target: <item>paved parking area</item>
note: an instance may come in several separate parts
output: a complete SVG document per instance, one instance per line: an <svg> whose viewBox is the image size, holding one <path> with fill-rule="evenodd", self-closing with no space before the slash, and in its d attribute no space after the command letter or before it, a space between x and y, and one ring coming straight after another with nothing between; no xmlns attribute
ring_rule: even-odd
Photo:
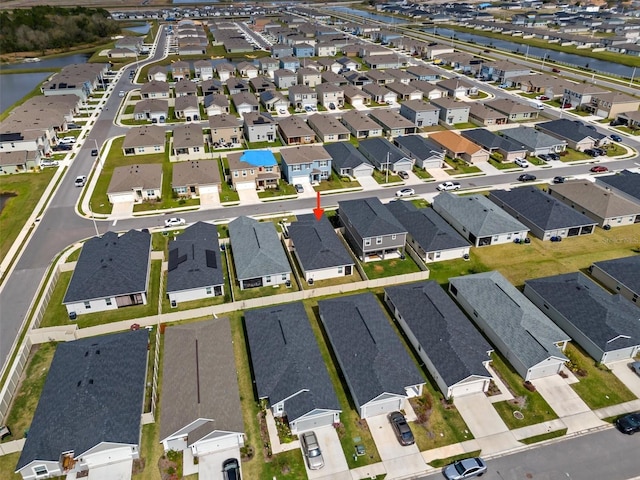
<svg viewBox="0 0 640 480"><path fill-rule="evenodd" d="M357 180L360 184L363 189L366 190L376 189L380 188L380 186L375 180L372 176L361 176L363 177L358 177Z"/></svg>
<svg viewBox="0 0 640 480"><path fill-rule="evenodd" d="M117 202L113 204L111 216L113 218L129 218L132 214L133 210L134 202Z"/></svg>
<svg viewBox="0 0 640 480"><path fill-rule="evenodd" d="M220 206L220 197L218 192L214 193L209 193L201 194L200 199L200 204L201 208L216 208Z"/></svg>
<svg viewBox="0 0 640 480"><path fill-rule="evenodd" d="M87 479L90 480L131 480L133 461L130 460L125 462L120 462L90 469Z"/></svg>
<svg viewBox="0 0 640 480"><path fill-rule="evenodd" d="M479 438L494 435L508 431L508 428L496 411L488 397L483 393L478 393L454 398L454 403L474 437Z"/></svg>
<svg viewBox="0 0 640 480"><path fill-rule="evenodd" d="M331 426L327 426L313 430L315 433L319 443L325 463L324 467L319 470L309 470L305 461L305 466L309 480L330 479L338 479L351 480L351 475L349 469L336 429Z"/></svg>
<svg viewBox="0 0 640 480"><path fill-rule="evenodd" d="M209 454L199 457L198 468L198 476L199 480L223 480L222 467L224 461L231 458L237 458L239 463L242 477L242 465L239 448L235 446L235 448Z"/></svg>
<svg viewBox="0 0 640 480"><path fill-rule="evenodd" d="M613 363L607 365L612 371L629 389L635 395L640 398L640 376L636 375L629 367L629 364L634 360L630 359L625 360Z"/></svg>
<svg viewBox="0 0 640 480"><path fill-rule="evenodd" d="M239 197L240 203L243 205L254 204L261 203L256 190L253 188L251 189L239 189L237 190Z"/></svg>
<svg viewBox="0 0 640 480"><path fill-rule="evenodd" d="M587 405L578 395L569 384L568 382L559 375L553 375L551 376L533 380L532 382L538 391L560 418L591 411Z"/></svg>

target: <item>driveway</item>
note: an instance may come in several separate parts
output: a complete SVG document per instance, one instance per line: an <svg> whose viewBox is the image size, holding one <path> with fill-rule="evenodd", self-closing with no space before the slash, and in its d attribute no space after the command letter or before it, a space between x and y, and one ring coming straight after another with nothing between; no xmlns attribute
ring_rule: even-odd
<svg viewBox="0 0 640 480"><path fill-rule="evenodd" d="M224 461L231 458L237 458L239 463L242 477L242 465L239 448L235 446L235 448L200 456L198 460L198 476L199 480L223 480L222 467Z"/></svg>
<svg viewBox="0 0 640 480"><path fill-rule="evenodd" d="M640 398L640 376L636 375L629 367L629 364L634 360L630 359L608 364L607 365L613 372L627 387L633 394Z"/></svg>
<svg viewBox="0 0 640 480"><path fill-rule="evenodd" d="M328 479L340 479L351 480L351 476L349 469L336 429L332 426L328 426L313 430L318 440L323 456L325 463L324 467L319 470L309 470L305 460L305 468L307 468L307 475L309 480Z"/></svg>
<svg viewBox="0 0 640 480"><path fill-rule="evenodd" d="M378 189L381 187L380 186L373 177L374 176L361 176L363 177L358 177L357 180L365 191L368 190Z"/></svg>
<svg viewBox="0 0 640 480"><path fill-rule="evenodd" d="M117 202L113 204L111 216L113 218L129 218L132 214L133 210L134 202Z"/></svg>
<svg viewBox="0 0 640 480"><path fill-rule="evenodd" d="M220 207L220 197L218 192L214 193L206 193L200 195L200 204L201 208L215 208Z"/></svg>
<svg viewBox="0 0 640 480"><path fill-rule="evenodd" d="M243 205L247 205L252 204L261 203L256 190L254 189L238 189L237 192L239 196L240 202Z"/></svg>
<svg viewBox="0 0 640 480"><path fill-rule="evenodd" d="M532 381L537 390L543 397L560 418L590 411L590 409L586 404L573 389L567 381L559 375L552 375L552 376L536 379Z"/></svg>
<svg viewBox="0 0 640 480"><path fill-rule="evenodd" d="M389 422L386 415L378 415L366 419L373 438L387 473L387 478L401 478L419 474L425 473L427 466L417 446L418 445L403 446L399 443Z"/></svg>
<svg viewBox="0 0 640 480"><path fill-rule="evenodd" d="M95 468L90 468L88 476L88 480L131 480L133 462L131 459L127 461L123 461Z"/></svg>
<svg viewBox="0 0 640 480"><path fill-rule="evenodd" d="M509 430L495 409L487 396L483 393L476 393L455 398L453 402L473 435L476 439L493 435L505 432Z"/></svg>
<svg viewBox="0 0 640 480"><path fill-rule="evenodd" d="M298 198L315 198L317 197L317 193L314 189L312 185L309 183L303 183L299 184L302 185L304 190L303 192L298 194Z"/></svg>

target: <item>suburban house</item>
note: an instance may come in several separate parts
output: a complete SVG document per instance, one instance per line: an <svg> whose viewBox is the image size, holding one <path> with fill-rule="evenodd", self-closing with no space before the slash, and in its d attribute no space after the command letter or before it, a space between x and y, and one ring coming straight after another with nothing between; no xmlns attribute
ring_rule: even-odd
<svg viewBox="0 0 640 480"><path fill-rule="evenodd" d="M272 57L277 58L288 57L293 55L293 48L289 45L284 44L280 43L276 43L271 47Z"/></svg>
<svg viewBox="0 0 640 480"><path fill-rule="evenodd" d="M592 102L592 96L597 95L606 94L610 91L600 86L595 85L595 83L569 83L565 85L564 92L561 103L569 103L574 108L584 105L590 105Z"/></svg>
<svg viewBox="0 0 640 480"><path fill-rule="evenodd" d="M302 302L297 302L244 311L244 321L249 352L258 400L267 402L271 414L275 417L286 417L292 433L297 434L324 426L332 426L340 421L341 408L323 359L308 317Z"/></svg>
<svg viewBox="0 0 640 480"><path fill-rule="evenodd" d="M468 140L480 146L491 154L495 152L499 154L502 158L502 162L512 162L517 158L522 158L526 157L527 153L526 147L486 129L474 129L470 130L465 130L461 131L461 135Z"/></svg>
<svg viewBox="0 0 640 480"><path fill-rule="evenodd" d="M230 77L225 83L230 95L232 96L241 93L250 93L249 83L243 79L235 77Z"/></svg>
<svg viewBox="0 0 640 480"><path fill-rule="evenodd" d="M524 380L529 381L558 374L568 360L562 352L570 338L503 276L497 270L451 278L449 280L449 291L458 304Z"/></svg>
<svg viewBox="0 0 640 480"><path fill-rule="evenodd" d="M178 60L174 62L169 66L169 70L172 76L173 81L177 82L181 80L190 78L190 64L187 62Z"/></svg>
<svg viewBox="0 0 640 480"><path fill-rule="evenodd" d="M568 273L525 281L524 293L530 301L546 314L555 324L563 330L598 363L604 364L622 360L633 360L640 352L640 323L638 319L638 307L626 298L618 294L611 294L581 272Z"/></svg>
<svg viewBox="0 0 640 480"><path fill-rule="evenodd" d="M397 81L385 85L388 89L397 94L397 99L403 101L422 100L423 94L421 90L411 84L407 84Z"/></svg>
<svg viewBox="0 0 640 480"><path fill-rule="evenodd" d="M274 142L277 137L278 124L271 114L254 111L243 114L243 131L245 137L249 143L260 142Z"/></svg>
<svg viewBox="0 0 640 480"><path fill-rule="evenodd" d="M202 156L204 152L204 147L205 141L202 126L198 124L182 124L174 127L171 142L171 150L170 161L179 161Z"/></svg>
<svg viewBox="0 0 640 480"><path fill-rule="evenodd" d="M619 293L624 297L633 302L640 305L638 299L640 296L640 277L637 272L640 271L640 256L637 255L633 256L596 262L589 267L590 274L603 285L613 291Z"/></svg>
<svg viewBox="0 0 640 480"><path fill-rule="evenodd" d="M440 109L434 105L426 102L421 99L416 100L409 100L402 103L399 111L400 115L409 120L417 127L424 127L437 125L439 119Z"/></svg>
<svg viewBox="0 0 640 480"><path fill-rule="evenodd" d="M268 90L263 92L259 95L260 102L266 110L273 112L279 112L282 110L288 110L289 106L289 101L281 92L272 90Z"/></svg>
<svg viewBox="0 0 640 480"><path fill-rule="evenodd" d="M156 81L167 82L167 66L162 66L156 65L150 67L148 71L147 78L148 81Z"/></svg>
<svg viewBox="0 0 640 480"><path fill-rule="evenodd" d="M222 61L224 62L218 63L215 67L216 73L218 74L220 81L225 82L235 75L236 67L232 64L228 62Z"/></svg>
<svg viewBox="0 0 640 480"><path fill-rule="evenodd" d="M227 316L185 324L174 325L164 330L163 387L161 394L160 429L159 436L165 452L173 451L182 453L182 467L184 475L221 469L220 457L236 459L240 465L240 450L244 445L244 425L241 407L230 322Z"/></svg>
<svg viewBox="0 0 640 480"><path fill-rule="evenodd" d="M321 75L323 83L333 84L342 87L351 86L353 85L349 85L349 81L341 74L330 71L323 71Z"/></svg>
<svg viewBox="0 0 640 480"><path fill-rule="evenodd" d="M632 111L637 111L640 107L640 100L636 97L620 92L607 92L609 93L595 94L592 98L590 104L584 106L585 109L595 115L604 118L615 118L622 113Z"/></svg>
<svg viewBox="0 0 640 480"><path fill-rule="evenodd" d="M296 147L280 149L282 174L289 184L301 184L318 183L331 177L331 156L321 145L306 145Z"/></svg>
<svg viewBox="0 0 640 480"><path fill-rule="evenodd" d="M385 85L394 82L395 78L389 74L387 70L370 70L365 73L371 80L373 84L380 85Z"/></svg>
<svg viewBox="0 0 640 480"><path fill-rule="evenodd" d="M171 89L169 83L165 82L167 81L152 80L140 86L140 93L142 99L154 99L152 98L161 99L169 99L171 96Z"/></svg>
<svg viewBox="0 0 640 480"><path fill-rule="evenodd" d="M597 222L598 226L608 229L615 227L640 223L640 205L618 195L614 192L587 180L574 180L559 184L549 186L549 194L558 199Z"/></svg>
<svg viewBox="0 0 640 480"><path fill-rule="evenodd" d="M245 61L239 63L236 67L238 74L242 77L249 79L257 77L259 72L258 67L252 63Z"/></svg>
<svg viewBox="0 0 640 480"><path fill-rule="evenodd" d="M221 261L217 230L215 225L202 222L198 222L185 229L183 233L177 236L169 242L168 274L166 284L167 295L172 307L176 307L179 303L183 302L224 295L224 266Z"/></svg>
<svg viewBox="0 0 640 480"><path fill-rule="evenodd" d="M465 97L478 95L478 89L475 84L463 78L452 78L440 81L436 83L436 86L445 92L447 96L453 99L462 99Z"/></svg>
<svg viewBox="0 0 640 480"><path fill-rule="evenodd" d="M577 151L582 151L596 147L603 143L607 143L607 137L597 132L592 126L588 126L578 120L572 120L564 118L542 123L535 125L539 130L561 140L566 141L567 145Z"/></svg>
<svg viewBox="0 0 640 480"><path fill-rule="evenodd" d="M107 191L109 202L113 204L125 202L126 203L140 203L146 201L157 201L161 199L162 193L163 173L162 164L156 163L151 164L137 164L126 166L115 167L113 171Z"/></svg>
<svg viewBox="0 0 640 480"><path fill-rule="evenodd" d="M241 290L266 286L274 286L290 283L291 269L278 234L272 222L260 222L249 217L241 216L230 222L228 226L236 277Z"/></svg>
<svg viewBox="0 0 640 480"><path fill-rule="evenodd" d="M542 240L559 239L591 234L595 230L596 222L550 195L535 187L522 187L509 190L493 190L489 192L488 198L493 202L530 229L531 234Z"/></svg>
<svg viewBox="0 0 640 480"><path fill-rule="evenodd" d="M234 115L223 113L223 114L212 116L208 118L208 122L210 131L210 144L215 148L226 145L234 146L241 143L243 134L242 121Z"/></svg>
<svg viewBox="0 0 640 480"><path fill-rule="evenodd" d="M200 85L203 95L206 96L210 94L220 94L225 95L225 86L219 79L215 78L214 79L206 80L200 82Z"/></svg>
<svg viewBox="0 0 640 480"><path fill-rule="evenodd" d="M442 89L429 82L420 80L414 80L410 83L415 87L422 91L423 97L424 98L431 100L439 98L446 96L446 92Z"/></svg>
<svg viewBox="0 0 640 480"><path fill-rule="evenodd" d="M295 116L291 115L281 119L277 122L279 135L284 145L301 145L315 143L315 131L309 126L308 126L304 119L299 116Z"/></svg>
<svg viewBox="0 0 640 480"><path fill-rule="evenodd" d="M489 161L490 153L478 145L450 130L431 133L428 138L444 149L446 156L452 159L459 158L470 164Z"/></svg>
<svg viewBox="0 0 640 480"><path fill-rule="evenodd" d="M260 68L260 72L262 75L266 75L270 78L274 79L274 72L280 68L280 63L277 58L269 57L265 57L258 59L258 61Z"/></svg>
<svg viewBox="0 0 640 480"><path fill-rule="evenodd" d="M262 76L257 76L250 79L249 82L250 86L254 93L259 94L268 91L275 91L277 87L275 85L269 78Z"/></svg>
<svg viewBox="0 0 640 480"><path fill-rule="evenodd" d="M41 155L39 150L30 151L22 150L15 150L17 151L0 152L0 175L6 175L27 172L36 168L40 167Z"/></svg>
<svg viewBox="0 0 640 480"><path fill-rule="evenodd" d="M486 62L482 64L481 72L480 72L484 79L498 82L502 84L510 83L510 79L524 75L528 75L531 71L530 68L505 60L501 60L495 61Z"/></svg>
<svg viewBox="0 0 640 480"><path fill-rule="evenodd" d="M182 162L176 163L173 167L171 186L174 193L179 197L196 198L212 194L217 196L221 185L220 173L218 160L190 160Z"/></svg>
<svg viewBox="0 0 640 480"><path fill-rule="evenodd" d="M329 83L319 83L315 88L318 98L319 103L324 107L330 109L343 108L345 100L343 87Z"/></svg>
<svg viewBox="0 0 640 480"><path fill-rule="evenodd" d="M420 259L426 263L451 259L468 258L470 247L469 242L464 238L451 226L431 208L424 208L418 209L412 202L398 201L389 203L386 207L407 231L407 244Z"/></svg>
<svg viewBox="0 0 640 480"><path fill-rule="evenodd" d="M530 120L538 118L540 110L531 104L518 102L511 99L504 98L502 99L498 99L492 100L486 103L487 106L507 116L508 120L514 122Z"/></svg>
<svg viewBox="0 0 640 480"><path fill-rule="evenodd" d="M241 117L245 114L253 112L259 112L260 108L259 102L257 98L254 94L247 92L242 92L231 95L231 99L236 108L236 110Z"/></svg>
<svg viewBox="0 0 640 480"><path fill-rule="evenodd" d="M401 135L406 135L416 133L417 129L416 125L413 122L401 115L396 111L389 109L373 109L370 114L370 118L372 119L383 127L383 135L394 137Z"/></svg>
<svg viewBox="0 0 640 480"><path fill-rule="evenodd" d="M127 130L122 147L124 155L136 155L158 153L163 153L165 150L166 136L164 128L155 125L145 125L137 127L133 127Z"/></svg>
<svg viewBox="0 0 640 480"><path fill-rule="evenodd" d="M372 83L363 85L362 88L363 92L369 94L373 102L381 104L392 104L397 103L398 95L390 90L385 86Z"/></svg>
<svg viewBox="0 0 640 480"><path fill-rule="evenodd" d="M312 68L306 67L302 67L296 72L298 80L298 85L305 85L313 88L322 83L321 72L320 72Z"/></svg>
<svg viewBox="0 0 640 480"><path fill-rule="evenodd" d="M84 243L62 303L64 304L70 317L74 319L76 315L98 312L147 303L147 289L149 284L150 266L151 236L148 231L131 230L119 236L114 231L108 231L100 237L93 237Z"/></svg>
<svg viewBox="0 0 640 480"><path fill-rule="evenodd" d="M479 125L483 125L487 126L492 125L501 125L507 123L508 119L507 115L504 114L495 110L484 103L474 102L470 102L469 120Z"/></svg>
<svg viewBox="0 0 640 480"><path fill-rule="evenodd" d="M618 195L633 202L640 204L640 173L635 173L629 170L623 170L614 175L606 175L596 177L596 184L611 190Z"/></svg>
<svg viewBox="0 0 640 480"><path fill-rule="evenodd" d="M293 86L298 85L297 77L296 73L291 70L287 69L279 69L273 72L275 86L280 89L288 89Z"/></svg>
<svg viewBox="0 0 640 480"><path fill-rule="evenodd" d="M444 160L445 152L443 148L429 139L420 135L407 135L394 138L394 144L406 155L415 162L415 166L422 169L437 168L443 168L445 164Z"/></svg>
<svg viewBox="0 0 640 480"><path fill-rule="evenodd" d="M344 228L344 237L360 260L364 262L403 257L407 233L406 229L376 197L343 201L338 202L338 213L340 222Z"/></svg>
<svg viewBox="0 0 640 480"><path fill-rule="evenodd" d="M374 166L380 171L389 171L393 172L404 171L411 171L415 162L412 158L408 157L404 152L386 139L382 137L375 137L360 141L358 149L367 159Z"/></svg>
<svg viewBox="0 0 640 480"><path fill-rule="evenodd" d="M526 239L529 229L524 225L505 212L483 195L479 194L460 196L447 192L441 192L433 199L432 208L441 216L475 247L483 246L510 243L517 239L522 241Z"/></svg>
<svg viewBox="0 0 640 480"><path fill-rule="evenodd" d="M446 399L456 399L468 394L488 392L491 376L486 367L491 360L490 355L493 349L480 333L436 281L427 281L423 282L387 287L384 292L384 299L395 319Z"/></svg>
<svg viewBox="0 0 640 480"><path fill-rule="evenodd" d="M196 83L186 79L184 79L175 83L174 88L174 92L176 98L184 96L197 96L198 91L198 87Z"/></svg>
<svg viewBox="0 0 640 480"><path fill-rule="evenodd" d="M338 142L324 145L325 149L332 158L331 164L334 171L340 176L346 176L357 179L361 177L367 177L372 175L375 168L354 145L349 142Z"/></svg>
<svg viewBox="0 0 640 480"><path fill-rule="evenodd" d="M280 170L279 165L273 153L269 150L249 150L244 152L232 152L227 155L227 160L229 167L229 173L234 190L276 188L280 177Z"/></svg>
<svg viewBox="0 0 640 480"><path fill-rule="evenodd" d="M307 125L312 128L320 142L327 143L331 142L348 141L350 138L350 131L346 126L332 116L319 114L314 114L307 117Z"/></svg>
<svg viewBox="0 0 640 480"><path fill-rule="evenodd" d="M435 81L440 79L441 75L439 71L432 67L425 65L411 65L406 69L406 73L414 77L412 81L416 80L425 81Z"/></svg>
<svg viewBox="0 0 640 480"><path fill-rule="evenodd" d="M519 127L505 129L501 130L502 135L526 147L530 155L534 156L538 156L542 154L559 153L566 150L567 142L556 138L530 127L518 126Z"/></svg>
<svg viewBox="0 0 640 480"><path fill-rule="evenodd" d="M230 114L230 106L228 97L225 95L217 93L213 94L207 94L203 100L203 104L207 114L209 117L217 115L226 114Z"/></svg>
<svg viewBox="0 0 640 480"><path fill-rule="evenodd" d="M407 400L422 395L425 380L390 323L382 307L373 293L363 293L318 301L319 315L330 344L355 406L361 418L365 419L403 409Z"/></svg>
<svg viewBox="0 0 640 480"><path fill-rule="evenodd" d="M371 95L352 85L345 85L343 88L344 93L345 101L351 105L355 108L370 104L371 100Z"/></svg>
<svg viewBox="0 0 640 480"><path fill-rule="evenodd" d="M470 107L468 103L457 101L449 97L442 97L430 100L432 104L439 108L439 119L444 123L448 125L454 125L468 122Z"/></svg>
<svg viewBox="0 0 640 480"><path fill-rule="evenodd" d="M195 77L201 81L209 80L213 79L213 66L210 60L199 60L194 62Z"/></svg>
<svg viewBox="0 0 640 480"><path fill-rule="evenodd" d="M291 249L299 264L304 279L311 285L315 281L352 275L355 262L338 236L327 217L323 216L318 221L313 214L306 214L297 216L297 220L288 226Z"/></svg>
<svg viewBox="0 0 640 480"><path fill-rule="evenodd" d="M342 116L341 121L349 130L356 139L364 139L370 137L377 137L382 136L382 127L378 123L374 121L366 114L355 110L346 111Z"/></svg>
<svg viewBox="0 0 640 480"><path fill-rule="evenodd" d="M195 96L182 96L174 99L174 117L177 119L183 119L187 121L196 121L200 120L199 99Z"/></svg>
<svg viewBox="0 0 640 480"><path fill-rule="evenodd" d="M142 329L86 338L67 342L60 342L57 346L15 470L25 480L31 480L64 476L100 478L130 478L134 461L140 457L141 420L144 404L148 357L148 330Z"/></svg>
<svg viewBox="0 0 640 480"><path fill-rule="evenodd" d="M425 58L432 60L439 57L441 55L447 54L454 53L454 47L452 46L435 43L429 43L425 48Z"/></svg>
<svg viewBox="0 0 640 480"><path fill-rule="evenodd" d="M318 99L316 91L310 87L305 85L295 85L288 88L288 96L290 104L297 110L303 110L307 106L316 108L318 101Z"/></svg>
<svg viewBox="0 0 640 480"><path fill-rule="evenodd" d="M361 68L361 64L357 61L353 59L346 55L341 57L336 60L342 67L343 72L352 71L356 71Z"/></svg>
<svg viewBox="0 0 640 480"><path fill-rule="evenodd" d="M164 123L168 117L168 100L150 99L145 99L136 103L134 107L134 114L133 116L134 120L146 120L155 123Z"/></svg>

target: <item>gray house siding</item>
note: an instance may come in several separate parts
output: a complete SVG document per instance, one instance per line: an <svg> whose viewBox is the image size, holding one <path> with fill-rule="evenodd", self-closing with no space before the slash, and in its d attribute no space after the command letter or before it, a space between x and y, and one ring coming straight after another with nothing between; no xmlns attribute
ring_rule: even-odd
<svg viewBox="0 0 640 480"><path fill-rule="evenodd" d="M593 264L590 268L590 274L597 280L610 290L616 292L636 304L640 306L640 302L639 298L640 292L636 292L630 288L621 283L602 268L596 264Z"/></svg>
<svg viewBox="0 0 640 480"><path fill-rule="evenodd" d="M386 253L393 251L400 250L404 253L404 247L406 240L406 233L389 235L385 235L380 237L370 237L366 239L361 238L354 228L345 219L341 219L345 228L345 237L348 242L360 260L365 261L367 256L378 254L384 259Z"/></svg>

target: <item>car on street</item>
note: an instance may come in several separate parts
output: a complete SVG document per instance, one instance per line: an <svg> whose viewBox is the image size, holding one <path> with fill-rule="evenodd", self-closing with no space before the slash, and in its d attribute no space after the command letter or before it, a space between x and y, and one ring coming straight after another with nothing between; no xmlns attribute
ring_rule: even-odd
<svg viewBox="0 0 640 480"><path fill-rule="evenodd" d="M278 111L278 113L282 115L282 114L286 114L286 109L282 108L281 107Z"/></svg>
<svg viewBox="0 0 640 480"><path fill-rule="evenodd" d="M613 134L609 136L613 141L618 142L622 142L622 137L618 136L620 135Z"/></svg>
<svg viewBox="0 0 640 480"><path fill-rule="evenodd" d="M618 418L615 422L616 427L623 433L630 435L640 431L640 412L636 412L634 413L630 413Z"/></svg>
<svg viewBox="0 0 640 480"><path fill-rule="evenodd" d="M302 434L300 438L300 443L305 459L310 470L316 470L321 469L324 465L324 461L320 447L314 432L310 431Z"/></svg>
<svg viewBox="0 0 640 480"><path fill-rule="evenodd" d="M552 68L552 72L555 73L560 73L560 70L556 68Z"/></svg>
<svg viewBox="0 0 640 480"><path fill-rule="evenodd" d="M125 92L124 90L120 90L119 93L119 97L122 98L125 96Z"/></svg>
<svg viewBox="0 0 640 480"><path fill-rule="evenodd" d="M561 176L555 176L552 181L554 184L558 184L565 183L565 177Z"/></svg>
<svg viewBox="0 0 640 480"><path fill-rule="evenodd" d="M91 152L91 156L98 156L98 149L92 149Z"/></svg>
<svg viewBox="0 0 640 480"><path fill-rule="evenodd" d="M398 411L394 411L388 415L388 419L400 444L406 446L414 444L415 442L414 436L407 422L405 417L402 413Z"/></svg>
<svg viewBox="0 0 640 480"><path fill-rule="evenodd" d="M523 182L534 181L536 180L536 176L531 174L523 174L517 177L517 179L518 181Z"/></svg>
<svg viewBox="0 0 640 480"><path fill-rule="evenodd" d="M459 460L445 467L443 471L443 476L449 480L462 480L470 478L482 476L487 470L486 464L482 458L477 457L470 458Z"/></svg>
<svg viewBox="0 0 640 480"><path fill-rule="evenodd" d="M518 166L522 168L527 168L529 167L529 163L526 159L518 157L518 158L515 159L514 163Z"/></svg>
<svg viewBox="0 0 640 480"><path fill-rule="evenodd" d="M172 217L172 218L165 220L165 227L170 227L181 226L186 224L186 220L184 218Z"/></svg>
<svg viewBox="0 0 640 480"><path fill-rule="evenodd" d="M76 177L74 184L77 187L83 187L86 183L87 177L83 175Z"/></svg>
<svg viewBox="0 0 640 480"><path fill-rule="evenodd" d="M226 459L223 463L222 470L224 480L240 480L240 474L239 463L236 458Z"/></svg>
<svg viewBox="0 0 640 480"><path fill-rule="evenodd" d="M547 101L551 99L547 96L543 95L540 95L535 97L536 100L545 101Z"/></svg>
<svg viewBox="0 0 640 480"><path fill-rule="evenodd" d="M414 189L410 188L405 188L396 192L395 196L398 197L402 197L415 195L415 193Z"/></svg>
<svg viewBox="0 0 640 480"><path fill-rule="evenodd" d="M634 371L639 377L640 375L640 361L634 361L629 365L632 371Z"/></svg>
<svg viewBox="0 0 640 480"><path fill-rule="evenodd" d="M407 172L405 171L398 171L397 173L399 177L405 180L409 179L409 176Z"/></svg>
<svg viewBox="0 0 640 480"><path fill-rule="evenodd" d="M56 160L44 160L40 162L40 167L44 168L45 167L57 167L59 166L59 162Z"/></svg>
<svg viewBox="0 0 640 480"><path fill-rule="evenodd" d="M600 173L607 172L608 170L608 168L604 166L600 165L596 165L590 169L590 171L596 173Z"/></svg>
<svg viewBox="0 0 640 480"><path fill-rule="evenodd" d="M294 186L297 193L303 193L304 191L304 189L303 185L299 184L295 184Z"/></svg>
<svg viewBox="0 0 640 480"><path fill-rule="evenodd" d="M461 186L459 182L451 181L447 181L440 184L436 187L438 191L446 191L457 190L461 188Z"/></svg>

